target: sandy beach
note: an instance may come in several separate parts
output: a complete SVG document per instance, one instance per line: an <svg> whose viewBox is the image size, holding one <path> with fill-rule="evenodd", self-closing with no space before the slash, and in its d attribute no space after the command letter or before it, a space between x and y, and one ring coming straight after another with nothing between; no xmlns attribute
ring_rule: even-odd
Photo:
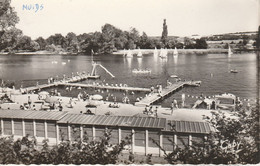
<svg viewBox="0 0 260 166"><path fill-rule="evenodd" d="M96 108L86 108L86 105L90 102L87 100L85 101L74 98L72 100L72 109L69 105L70 99L69 97L54 97L60 100L63 108L62 111L73 113L77 114L84 113L89 109L93 113L97 115L103 115L108 114L112 116L139 116L144 117L149 115L143 114L145 107L143 106L137 106L130 104L119 103L119 108L110 108L108 104L113 104L113 102L97 101L92 101L97 105ZM171 115L171 109L164 107L158 106L157 113L159 118L165 118L169 120L188 121L204 121L203 118L204 115L209 116L211 115L211 111L217 111L215 110L198 109L178 108L174 108ZM15 103L7 103L1 104L1 109L20 109L20 105L28 102L28 97L29 95L32 102L32 106L35 105L34 109L39 110L41 107L41 100L39 100L37 94L26 94L22 95L12 95L11 98ZM50 111L60 111L56 109ZM155 117L155 115L150 115L151 117ZM48 103L43 104L48 106ZM154 111L156 106L153 106Z"/></svg>

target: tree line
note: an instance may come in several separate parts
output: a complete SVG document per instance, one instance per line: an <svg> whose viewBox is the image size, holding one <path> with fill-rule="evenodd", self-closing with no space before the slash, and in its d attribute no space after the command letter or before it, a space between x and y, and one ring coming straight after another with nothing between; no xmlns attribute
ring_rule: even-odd
<svg viewBox="0 0 260 166"><path fill-rule="evenodd" d="M59 34L52 35L45 39L42 37L38 37L37 39L33 40L28 36L22 34L22 31L14 27L11 28L5 31L1 37L2 44L0 49L7 52L28 51L36 51L45 50L53 52L59 52L61 51L75 53L81 52L85 52L89 53L93 49L94 52L101 53L111 53L118 50L125 49L134 49L138 48L145 49L164 48L196 48L200 49L207 48L207 42L203 39L198 39L194 42L187 38L184 43L180 43L177 39L171 39L167 40L165 38L163 43L160 39L149 38L144 31L141 36L136 28L131 28L130 31L123 31L110 24L106 24L101 28L101 32L85 33L78 35L70 31L66 36Z"/></svg>
<svg viewBox="0 0 260 166"><path fill-rule="evenodd" d="M186 42L178 42L177 38L168 39L167 37L167 33L163 33L162 35L166 35L159 39L148 37L144 31L141 36L139 32L136 28L132 28L128 31L124 31L110 24L106 24L101 27L101 32L98 31L90 33L85 33L78 35L72 32L70 32L65 36L59 33L50 36L46 39L39 37L33 41L30 36L23 35L23 31L14 26L19 22L19 18L13 7L10 6L11 0L0 1L0 51L8 52L13 53L11 52L27 51L31 52L36 51L45 50L53 52L70 52L72 53L85 52L89 53L92 49L98 53L111 53L118 50L125 49L134 49L139 48L143 49L164 48L207 48L207 44L205 40L201 39L194 41L187 39L186 38ZM166 32L167 30L167 25L163 25L166 26Z"/></svg>

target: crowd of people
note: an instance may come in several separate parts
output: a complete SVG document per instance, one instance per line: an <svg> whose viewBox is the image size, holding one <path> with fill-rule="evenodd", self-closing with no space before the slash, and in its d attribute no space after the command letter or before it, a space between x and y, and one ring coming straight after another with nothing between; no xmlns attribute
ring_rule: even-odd
<svg viewBox="0 0 260 166"><path fill-rule="evenodd" d="M155 108L152 106L149 107L149 105L146 105L145 110L144 109L143 114L147 114L146 115L158 117L158 106L155 106Z"/></svg>

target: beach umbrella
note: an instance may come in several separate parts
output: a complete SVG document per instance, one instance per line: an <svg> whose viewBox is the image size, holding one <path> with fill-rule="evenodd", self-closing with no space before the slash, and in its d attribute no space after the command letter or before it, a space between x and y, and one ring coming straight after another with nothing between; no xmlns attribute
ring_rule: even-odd
<svg viewBox="0 0 260 166"><path fill-rule="evenodd" d="M93 107L94 106L95 107L100 105L103 103L101 101L93 100L88 100L87 103L86 107Z"/></svg>
<svg viewBox="0 0 260 166"><path fill-rule="evenodd" d="M104 98L100 95L97 94L89 97L93 100L102 100Z"/></svg>

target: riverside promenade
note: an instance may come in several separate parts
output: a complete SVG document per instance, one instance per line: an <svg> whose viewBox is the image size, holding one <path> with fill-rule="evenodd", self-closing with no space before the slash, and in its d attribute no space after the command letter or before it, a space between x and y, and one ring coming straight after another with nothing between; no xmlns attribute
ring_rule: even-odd
<svg viewBox="0 0 260 166"><path fill-rule="evenodd" d="M147 96L138 102L135 103L136 106L142 106L151 105L155 103L155 102L160 100L164 98L170 94L185 86L200 86L201 82L202 81L182 81L184 82L179 82L169 85L162 89L163 90L159 93L154 93Z"/></svg>

